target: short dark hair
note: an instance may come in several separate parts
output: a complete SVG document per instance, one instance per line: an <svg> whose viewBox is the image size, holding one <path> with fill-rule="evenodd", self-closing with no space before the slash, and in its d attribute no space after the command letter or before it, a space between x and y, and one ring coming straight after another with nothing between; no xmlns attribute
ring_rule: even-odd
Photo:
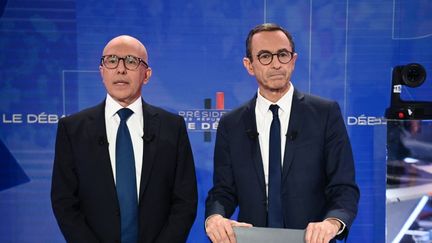
<svg viewBox="0 0 432 243"><path fill-rule="evenodd" d="M292 48L292 52L295 52L295 46L292 35L286 30L280 26L276 24L272 23L266 23L255 26L251 31L250 31L246 40L246 57L248 57L252 62L251 43L252 39L253 35L254 35L260 32L269 31L282 31L287 37L290 43Z"/></svg>

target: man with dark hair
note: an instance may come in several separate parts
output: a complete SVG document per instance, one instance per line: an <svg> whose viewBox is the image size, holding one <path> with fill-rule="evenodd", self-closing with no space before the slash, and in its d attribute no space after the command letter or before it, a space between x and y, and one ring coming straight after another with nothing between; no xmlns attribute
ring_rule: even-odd
<svg viewBox="0 0 432 243"><path fill-rule="evenodd" d="M236 242L232 226L252 226L279 228L306 229L305 241L309 243L333 242L335 238L345 239L357 213L359 196L359 190L355 180L355 172L351 146L339 106L336 102L303 93L294 88L291 79L297 57L291 34L276 24L262 24L251 30L246 41L246 56L243 60L244 66L250 75L255 76L258 84L258 91L255 97L244 105L224 115L219 122L214 153L214 169L213 188L209 191L206 203L206 219L205 226L207 234L213 242ZM238 221L228 219L239 206Z"/></svg>
<svg viewBox="0 0 432 243"><path fill-rule="evenodd" d="M104 48L99 69L107 92L107 97L101 104L64 118L59 121L57 133L51 195L53 210L61 230L67 242L117 242L126 243L185 242L196 216L197 204L197 189L194 162L185 124L183 118L146 103L141 96L142 86L148 83L152 71L148 64L148 57L146 49L142 43L134 37L123 35L112 39Z"/></svg>

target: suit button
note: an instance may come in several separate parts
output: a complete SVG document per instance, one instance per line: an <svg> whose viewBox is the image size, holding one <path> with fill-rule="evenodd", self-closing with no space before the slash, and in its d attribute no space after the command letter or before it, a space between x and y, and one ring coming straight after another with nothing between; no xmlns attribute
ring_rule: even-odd
<svg viewBox="0 0 432 243"><path fill-rule="evenodd" d="M117 216L120 216L120 210L118 208L115 212L116 217Z"/></svg>

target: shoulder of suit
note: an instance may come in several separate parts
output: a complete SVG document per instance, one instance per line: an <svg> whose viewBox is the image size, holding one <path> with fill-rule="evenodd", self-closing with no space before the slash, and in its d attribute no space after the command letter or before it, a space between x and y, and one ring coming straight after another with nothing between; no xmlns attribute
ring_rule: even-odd
<svg viewBox="0 0 432 243"><path fill-rule="evenodd" d="M155 116L159 116L163 118L164 119L182 119L184 118L177 114L176 115L175 111L168 110L163 108L146 103L143 104L144 111L142 112L148 112L152 115Z"/></svg>
<svg viewBox="0 0 432 243"><path fill-rule="evenodd" d="M86 108L78 112L67 115L64 117L60 119L66 121L72 120L70 121L82 119L90 116L94 116L98 114L104 115L104 109L105 103L103 102L99 104L88 108Z"/></svg>
<svg viewBox="0 0 432 243"><path fill-rule="evenodd" d="M254 97L241 105L229 111L223 115L224 120L225 119L228 119L238 117L242 117L245 112L249 112L251 110L253 113L256 100L256 97Z"/></svg>
<svg viewBox="0 0 432 243"><path fill-rule="evenodd" d="M303 97L302 99L303 99L306 104L315 105L330 106L336 104L334 103L338 103L334 100L311 94L301 93Z"/></svg>

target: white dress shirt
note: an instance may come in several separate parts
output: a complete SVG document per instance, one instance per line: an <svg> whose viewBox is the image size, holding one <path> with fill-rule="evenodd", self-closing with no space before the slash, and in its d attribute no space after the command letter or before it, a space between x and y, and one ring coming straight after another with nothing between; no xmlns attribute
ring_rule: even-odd
<svg viewBox="0 0 432 243"><path fill-rule="evenodd" d="M134 153L135 166L136 172L137 193L138 199L140 188L141 174L143 155L143 149L144 143L142 138L144 134L144 123L142 107L142 102L141 98L139 98L127 107L133 111L133 113L129 118L126 123L128 127L131 137ZM119 104L108 94L107 95L105 107L105 117L107 138L109 146L109 152L114 180L116 182L116 140L117 132L120 122L120 118L118 114L117 115L118 110L124 108Z"/></svg>
<svg viewBox="0 0 432 243"><path fill-rule="evenodd" d="M275 103L273 103L265 98L261 94L258 88L255 110L256 120L257 129L261 153L264 171L266 188L266 192L268 192L269 161L269 144L270 128L273 118L273 114L269 109L270 105L275 104L279 105L278 113L281 126L281 158L282 166L283 168L283 163L286 139L286 134L288 130L290 116L294 89L292 83L287 93L283 96Z"/></svg>

